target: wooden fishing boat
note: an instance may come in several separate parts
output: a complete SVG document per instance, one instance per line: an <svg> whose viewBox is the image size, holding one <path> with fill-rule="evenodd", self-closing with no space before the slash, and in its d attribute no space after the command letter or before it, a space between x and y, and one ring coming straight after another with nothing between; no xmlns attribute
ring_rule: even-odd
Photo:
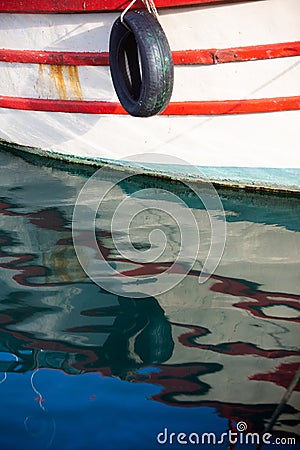
<svg viewBox="0 0 300 450"><path fill-rule="evenodd" d="M160 164L159 168L152 165L152 172L178 177L194 176L189 164L200 167L203 173L213 181L226 184L300 191L300 165L298 128L300 117L300 0L155 0L158 20L145 8L151 1L97 0L0 0L0 138L2 143L18 146L27 151L82 163L97 164L120 164L120 160L127 159L127 165L135 159L130 155L161 154L185 160L180 164ZM121 55L125 61L121 65L118 51L122 37L119 33L112 42L113 25L124 11L118 30L130 34L139 49L142 39L128 23L131 16L141 25L140 29L163 37L171 48L172 60L168 60L167 93L161 81L154 81L153 93L162 91L163 101L156 110L148 113L154 117L132 117L126 110L114 78L134 84L130 76L131 57ZM152 71L143 55L136 52L138 59L134 63L142 66L142 88L132 95L135 107L140 101L141 106L151 97L145 71ZM158 67L164 70L164 57L160 53L152 66L153 71ZM147 27L147 22L138 22L148 14L155 25ZM155 53L160 36L153 47L148 40L145 46ZM122 79L122 70L130 73ZM125 51L130 52L130 40ZM138 166L143 166L143 155ZM116 61L112 65L112 52Z"/></svg>

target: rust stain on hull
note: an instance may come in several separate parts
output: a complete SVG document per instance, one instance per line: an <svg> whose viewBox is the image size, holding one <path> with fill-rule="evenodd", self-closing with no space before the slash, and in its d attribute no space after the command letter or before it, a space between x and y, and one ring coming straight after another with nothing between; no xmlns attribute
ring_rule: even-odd
<svg viewBox="0 0 300 450"><path fill-rule="evenodd" d="M78 70L78 66L72 65L68 66L60 65L51 65L39 64L39 70L38 77L40 82L49 92L49 93L54 91L56 95L61 100L82 100L83 98L81 85ZM48 74L46 83L46 72Z"/></svg>
<svg viewBox="0 0 300 450"><path fill-rule="evenodd" d="M78 70L78 66L72 65L68 66L65 66L66 69L69 77L69 81L72 92L74 99L79 100L81 100L83 96L82 97L82 92L79 75Z"/></svg>
<svg viewBox="0 0 300 450"><path fill-rule="evenodd" d="M56 90L60 100L66 100L68 99L66 83L65 82L63 71L63 66L55 65L50 65L49 69L50 79Z"/></svg>

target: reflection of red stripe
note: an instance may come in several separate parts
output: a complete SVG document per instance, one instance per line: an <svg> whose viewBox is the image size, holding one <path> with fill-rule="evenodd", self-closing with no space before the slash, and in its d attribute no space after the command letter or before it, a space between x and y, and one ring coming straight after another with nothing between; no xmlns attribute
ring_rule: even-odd
<svg viewBox="0 0 300 450"><path fill-rule="evenodd" d="M232 48L224 49L206 49L190 50L174 51L173 56L174 64L179 65L208 65L231 62L270 59L283 57L300 56L300 41L292 42L254 46ZM109 56L108 52L68 52L28 50L22 50L0 49L0 61L20 63L46 64L65 65L90 66L109 66Z"/></svg>
<svg viewBox="0 0 300 450"><path fill-rule="evenodd" d="M285 97L239 100L180 102L171 103L163 113L165 115L170 115L174 116L179 115L210 115L241 114L271 112L294 110L300 110L300 96L295 96L291 97ZM38 111L91 114L120 115L127 114L119 103L100 101L60 100L50 99L28 98L0 96L0 107L13 109Z"/></svg>
<svg viewBox="0 0 300 450"><path fill-rule="evenodd" d="M4 0L0 0L0 12L8 12L19 13L17 12L34 13L81 12L102 11L111 11L122 10L127 6L129 2L122 0L65 0L61 1L55 0ZM211 4L224 4L237 3L245 0L157 0L155 3L157 8L172 7L181 6ZM144 6L141 0L138 0L134 6L140 8ZM247 1L254 1L252 0L246 0Z"/></svg>
<svg viewBox="0 0 300 450"><path fill-rule="evenodd" d="M283 387L286 389L288 389L296 375L297 371L300 367L300 364L297 362L290 363L284 363L280 364L280 366L275 368L275 370L271 372L261 373L256 374L249 377L250 380L265 381L272 382L279 386ZM300 384L299 378L294 390L300 392Z"/></svg>

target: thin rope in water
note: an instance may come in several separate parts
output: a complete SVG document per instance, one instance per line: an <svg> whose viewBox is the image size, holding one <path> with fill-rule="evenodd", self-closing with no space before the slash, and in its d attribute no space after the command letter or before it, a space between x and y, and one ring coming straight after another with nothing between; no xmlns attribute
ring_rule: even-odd
<svg viewBox="0 0 300 450"><path fill-rule="evenodd" d="M6 381L7 377L7 372L4 372L4 376L2 380L1 379L0 384L4 383ZM19 361L16 355L12 354L17 362Z"/></svg>
<svg viewBox="0 0 300 450"><path fill-rule="evenodd" d="M5 371L3 379L0 381L0 385L1 383L2 385L3 381L4 383L7 378L7 374Z"/></svg>
<svg viewBox="0 0 300 450"><path fill-rule="evenodd" d="M42 403L43 403L43 397L41 393L37 390L33 382L34 377L39 370L38 368L31 374L30 381L33 390L38 396L38 401L39 405L44 412L45 410L45 409Z"/></svg>
<svg viewBox="0 0 300 450"><path fill-rule="evenodd" d="M49 416L47 411L46 410L43 405L43 401L44 401L42 394L38 391L34 384L34 378L36 374L39 370L39 368L38 368L32 372L30 379L30 383L34 392L38 395L38 402L40 407L44 414L49 418L49 422L51 422L52 426L52 430L50 438L48 443L46 447L45 446L46 449L50 448L54 440L56 433L56 423L54 418ZM30 431L28 427L28 423L31 417L27 416L24 420L24 425L26 430L30 433ZM35 435L31 433L33 437Z"/></svg>
<svg viewBox="0 0 300 450"><path fill-rule="evenodd" d="M290 398L300 379L300 367L299 367L292 380L288 388L282 398L280 402L274 412L267 426L264 430L264 433L268 433L272 431L274 425L281 414L285 406ZM258 450L262 447L263 443L262 439L257 445L254 450Z"/></svg>

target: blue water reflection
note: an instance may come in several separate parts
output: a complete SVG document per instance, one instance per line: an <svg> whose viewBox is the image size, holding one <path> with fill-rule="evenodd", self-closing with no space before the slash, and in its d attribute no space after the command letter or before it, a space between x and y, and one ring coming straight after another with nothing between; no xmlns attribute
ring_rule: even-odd
<svg viewBox="0 0 300 450"><path fill-rule="evenodd" d="M157 297L135 298L110 294L90 281L79 264L74 250L71 232L72 212L78 193L92 170L35 161L28 161L4 151L0 153L1 171L0 218L0 377L1 419L0 447L6 450L27 449L140 449L196 447L255 448L255 443L239 441L235 444L221 438L222 433L237 433L237 426L244 421L250 433L262 434L276 408L290 385L299 367L299 270L300 198L219 190L226 214L228 233L224 256L215 274L202 286L198 282L202 256L183 282L170 291ZM271 430L272 440L282 439L276 448L286 448L287 439L299 439L299 382ZM152 179L137 177L119 184L120 197L129 195L141 186L166 186L182 197L201 222L202 207L182 186ZM134 266L130 261L120 260L114 255L108 230L103 228L96 234L100 245L107 250L107 259L138 277L157 272L158 264ZM138 226L134 234L136 248L147 247L148 237ZM213 445L212 435L197 445L195 437L212 432L220 442ZM192 436L188 444L179 443Z"/></svg>

